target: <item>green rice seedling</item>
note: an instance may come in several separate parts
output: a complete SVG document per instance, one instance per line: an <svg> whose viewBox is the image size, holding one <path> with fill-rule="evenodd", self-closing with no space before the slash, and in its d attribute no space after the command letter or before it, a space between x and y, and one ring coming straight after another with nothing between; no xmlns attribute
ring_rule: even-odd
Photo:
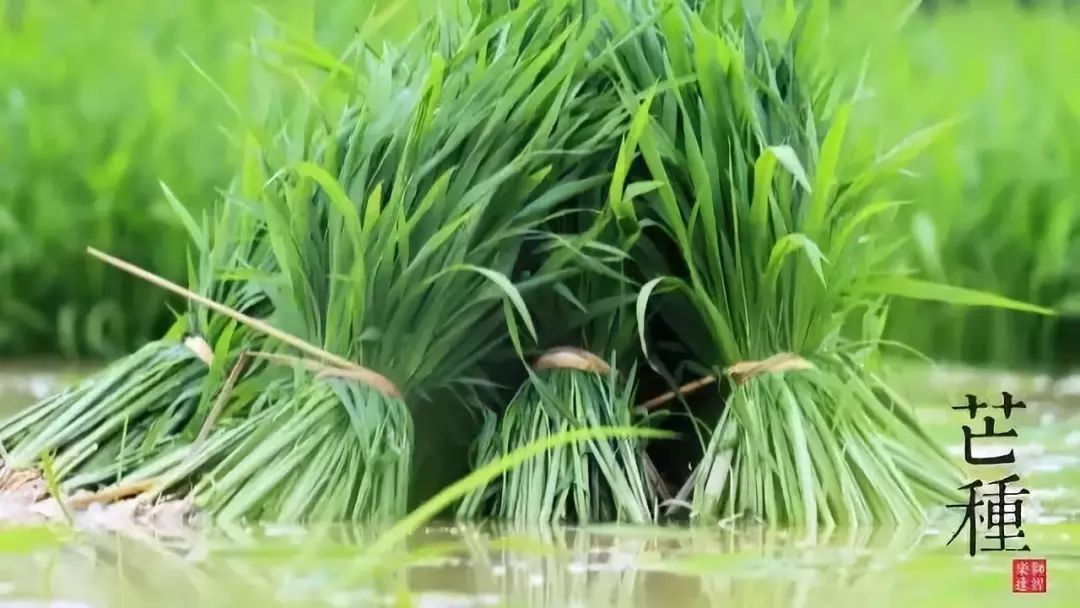
<svg viewBox="0 0 1080 608"><path fill-rule="evenodd" d="M916 134L870 164L851 165L844 154L847 126L855 101L827 71L812 69L824 15L821 2L805 10L782 9L766 21L740 8L729 15L716 3L691 11L683 2L633 3L634 19L609 6L611 24L625 24L615 35L632 36L611 67L612 80L626 93L658 81L685 83L657 91L642 103L626 95L635 112L627 140L639 156L636 163L624 163L613 178L627 188L614 191L609 204L629 234L640 233L638 262L649 279L638 298L639 328L655 301L688 301L696 315L679 315L662 305L657 312L701 363L729 379L730 393L693 477L693 517L704 522L741 517L808 528L918 521L926 504L951 498L959 484L958 470L920 428L908 405L872 372L890 294L916 292L919 297L1022 306L1002 298L945 287L892 273L892 257L904 243L882 239L898 205L876 195L878 186L944 129L937 126ZM653 24L631 32L631 22Z"/></svg>

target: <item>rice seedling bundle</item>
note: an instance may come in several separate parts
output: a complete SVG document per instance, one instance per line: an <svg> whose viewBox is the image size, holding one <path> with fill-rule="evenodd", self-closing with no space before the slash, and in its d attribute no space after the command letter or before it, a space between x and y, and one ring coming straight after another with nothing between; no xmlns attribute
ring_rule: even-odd
<svg viewBox="0 0 1080 608"><path fill-rule="evenodd" d="M301 78L309 99L273 141L254 131L246 140L258 150L241 171L242 190L231 193L214 219L215 240L188 215L184 221L203 254L190 279L228 309L212 316L195 306L203 322L219 324L206 335L213 345L214 380L175 379L184 395L204 395L174 445L142 460L126 480L154 482L154 490L187 493L198 506L222 518L285 521L320 519L366 521L404 515L412 447L412 421L406 403L447 389L457 396L439 407L480 402L480 361L507 342L508 328L522 323L533 340L536 333L518 288L511 281L522 250L559 203L600 181L594 157L613 149L626 112L615 103L598 102L581 81L582 58L592 38L570 1L531 6L482 17L462 28L443 23L404 45L375 52L358 41L340 60L295 41L271 67L294 79L288 62L300 56L324 75ZM124 421L126 392L108 391L107 374L89 381L93 411L107 408ZM520 287L526 292L555 279L557 269L550 263ZM57 426L57 415L40 404L29 413ZM37 446L43 438L22 434L12 447ZM159 390L163 372L144 379L150 390ZM221 300L219 285L228 285L232 300ZM104 433L93 418L86 422L91 433ZM134 358L118 365L141 370Z"/></svg>
<svg viewBox="0 0 1080 608"><path fill-rule="evenodd" d="M148 462L189 452L213 406L214 389L224 380L224 365L232 340L240 341L245 333L229 320L193 310L178 318L172 329L162 338L117 361L76 386L35 404L0 423L0 444L5 447L3 468L8 471L33 470L46 458L52 462L58 487L66 494L109 486L109 493L120 490L121 497L154 489L139 472ZM216 298L225 306L250 313L265 308L262 296L235 282L207 280L200 296ZM235 236L240 226L224 217L211 233L216 245L214 256L235 255L240 246ZM208 278L210 257L204 249L199 267L193 267L191 276ZM213 346L203 336L214 338Z"/></svg>
<svg viewBox="0 0 1080 608"><path fill-rule="evenodd" d="M463 502L458 511L458 517L470 519L486 516L524 526L571 521L583 523L601 521L643 523L652 522L655 504L652 482L646 475L643 443L640 439L596 440L555 448L526 462L486 488L481 488ZM478 441L479 465L548 436L575 428L600 427L627 427L633 425L633 369L627 378L620 378L615 368L590 353L571 350L548 352L537 360L542 369L554 358L574 358L574 362L563 361L525 383L508 405L502 419L485 429Z"/></svg>
<svg viewBox="0 0 1080 608"><path fill-rule="evenodd" d="M636 335L632 309L636 287L623 273L629 258L612 223L614 216L604 205L610 184L609 172L622 150L614 145L597 161L605 173L555 210L542 228L550 233L529 259L540 267L528 273L559 274L559 280L530 294L527 300L542 344L527 369L528 376L498 418L490 413L474 445L474 468L496 460L510 452L562 432L599 427L628 427L649 422L635 407L636 383ZM526 462L490 484L478 488L459 505L457 516L466 519L489 517L526 526L572 521L582 523L600 521L643 523L655 520L657 476L645 454L645 442L636 437L618 437L559 447ZM595 37L583 62L601 66L620 42L592 32L603 31L601 15L592 14L588 22L602 27L586 29ZM598 91L592 103L620 107L619 100L600 72L584 74ZM576 275L565 277L567 267L578 269Z"/></svg>
<svg viewBox="0 0 1080 608"><path fill-rule="evenodd" d="M624 163L613 179L627 188L613 191L610 202L623 227L641 234L635 259L650 279L638 298L639 327L646 328L645 315L654 306L698 361L729 380L727 398L692 481L692 515L704 522L741 517L810 528L919 520L927 501L947 499L959 481L945 454L921 430L906 403L872 372L890 294L908 283L887 273L898 244L878 238L878 227L888 224L898 205L875 196L875 188L932 137L933 131L918 134L875 163L849 167L844 158L845 133L853 102L828 73L811 69L816 35L825 19L820 3L804 11L766 12L768 20L738 11L733 18L717 3L692 11L683 3L640 2L636 19L620 18L627 36L635 23L651 23L621 51L611 77L627 92L657 81L667 82L642 103L626 97L635 112L628 139L639 155L636 163ZM675 314L671 302L689 302L694 315Z"/></svg>
<svg viewBox="0 0 1080 608"><path fill-rule="evenodd" d="M635 339L631 308L633 300L626 281L589 275L573 284L569 301L554 293L534 306L540 332L552 328L551 335L574 335L584 347L554 347L543 351L530 364L529 377L512 398L499 418L490 414L475 446L476 467L512 451L558 433L582 428L625 427L649 423L635 408L636 372L631 351ZM632 437L617 437L567 445L533 458L487 486L479 487L459 505L458 518L492 517L521 526L543 525L571 521L581 523L604 521L646 523L655 520L658 479L650 471L643 439ZM567 327L581 330L566 332Z"/></svg>

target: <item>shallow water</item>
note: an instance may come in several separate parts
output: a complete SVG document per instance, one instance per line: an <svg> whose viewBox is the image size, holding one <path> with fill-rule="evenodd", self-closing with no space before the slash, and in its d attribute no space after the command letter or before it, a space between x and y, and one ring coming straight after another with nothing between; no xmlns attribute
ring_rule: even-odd
<svg viewBox="0 0 1080 608"><path fill-rule="evenodd" d="M774 607L861 606L1080 606L1080 427L1080 407L1048 383L1013 377L920 374L917 378L901 374L929 431L947 445L959 463L964 413L949 410L971 391L990 401L998 391L1009 390L1029 405L1009 419L1020 435L1007 444L1015 450L1022 485L1032 492L1024 507L1024 528L1031 553L988 553L968 559L964 545L944 546L959 523L959 514L937 508L933 525L923 529L883 529L815 537L750 528L612 527L516 530L487 526L434 525L413 536L401 552L373 563L364 553L376 531L271 527L197 530L138 528L119 532L97 528L90 517L78 531L60 527L0 530L0 608L23 606L271 606L283 605L548 606L680 606L717 605ZM1011 558L1046 558L1048 593L1036 595L1011 593Z"/></svg>
<svg viewBox="0 0 1080 608"><path fill-rule="evenodd" d="M18 362L0 362L0 416L6 416L24 407L53 393L88 373L94 368L72 364L49 361Z"/></svg>
<svg viewBox="0 0 1080 608"><path fill-rule="evenodd" d="M217 530L185 539L27 529L6 532L0 543L0 606L47 600L81 606L208 605L275 606L279 605L572 606L726 605L776 607L942 605L1018 606L1035 599L1042 605L1072 606L1080 587L1080 524L1026 526L1037 556L1048 558L1049 592L1043 597L1010 594L1010 559L999 555L969 559L944 545L941 535L921 535L915 530L880 530L873 534L810 539L752 531L661 529L576 529L513 531L473 527L432 527L410 539L411 554L399 554L376 565L363 561L363 535L341 530Z"/></svg>

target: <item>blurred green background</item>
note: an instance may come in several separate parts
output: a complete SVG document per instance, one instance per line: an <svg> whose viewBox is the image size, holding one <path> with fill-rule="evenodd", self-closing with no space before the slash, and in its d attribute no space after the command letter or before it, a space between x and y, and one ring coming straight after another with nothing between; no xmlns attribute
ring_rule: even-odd
<svg viewBox="0 0 1080 608"><path fill-rule="evenodd" d="M159 2L150 1L6 0L0 42L0 357L110 358L156 336L171 321L170 300L162 292L89 260L83 252L89 244L181 281L185 275L185 236L164 195L161 181L198 216L232 176L237 151L228 136L242 116L260 105L248 43L262 32L284 27L314 35L329 48L339 48L361 21L376 13L387 38L405 36L437 3L262 0ZM833 2L833 59L844 76L863 79L864 95L851 132L863 154L885 154L909 133L948 120L952 129L891 189L895 198L911 202L891 238L904 241L897 260L922 277L989 291L1059 310L1057 318L905 301L892 307L889 336L938 359L998 367L1066 370L1080 359L1074 336L1080 329L1080 137L1080 86L1072 76L1080 65L1080 21L1069 3L999 1L918 3L886 0L865 3Z"/></svg>
<svg viewBox="0 0 1080 608"><path fill-rule="evenodd" d="M937 121L951 121L953 126L894 188L896 198L911 202L899 235L911 240L905 250L912 267L931 280L990 291L1057 310L1057 317L1043 317L1002 310L952 308L940 305L898 300L892 310L891 335L937 358L989 366L1062 372L1077 365L1080 348L1075 338L1080 330L1080 171L1080 84L1071 75L1080 69L1080 20L1061 3L988 2L959 3L950 11L940 1L938 10L912 16L894 37L880 29L867 63L866 95L857 132L871 142L878 138L891 142Z"/></svg>
<svg viewBox="0 0 1080 608"><path fill-rule="evenodd" d="M236 111L250 116L260 101L251 77L253 64L248 42L260 33L284 27L314 35L327 46L341 45L357 22L374 8L368 2L252 1L185 0L179 1L5 0L0 40L0 357L50 356L102 358L116 356L159 334L172 318L163 292L89 260L83 251L89 245L111 252L172 279L185 278L186 238L163 193L162 183L198 217L232 176L238 152L228 136L239 124ZM415 19L416 7L398 13L387 25L387 36Z"/></svg>

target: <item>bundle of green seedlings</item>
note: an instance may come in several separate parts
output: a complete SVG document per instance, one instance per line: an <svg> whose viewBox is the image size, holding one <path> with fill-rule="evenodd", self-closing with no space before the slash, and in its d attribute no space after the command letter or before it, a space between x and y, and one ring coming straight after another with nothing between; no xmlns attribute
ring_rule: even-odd
<svg viewBox="0 0 1080 608"><path fill-rule="evenodd" d="M122 498L152 489L146 480L128 484L137 468L164 455L189 449L210 413L214 388L224 379L222 365L231 339L239 339L234 322L195 310L178 317L169 333L67 390L23 410L0 423L0 445L5 446L3 466L7 473L43 466L54 478L49 481L65 493L111 486L101 499ZM266 309L264 296L246 286L233 282L195 280L196 274L208 279L210 257L204 248L200 266L192 268L193 284L205 285L198 295L236 310L252 312ZM223 217L215 228L216 256L237 254L233 233L241 227ZM215 349L206 341L205 336L220 336Z"/></svg>
<svg viewBox="0 0 1080 608"><path fill-rule="evenodd" d="M51 448L59 451L57 472L66 489L95 488L122 478L105 445L128 446L126 429L146 423L154 430L153 451L140 453L121 476L129 488L144 482L148 496L168 492L190 496L198 507L220 519L276 521L335 520L369 521L402 516L407 504L413 431L406 401L440 409L480 403L487 381L479 364L508 341L509 329L523 323L532 340L537 338L521 294L577 272L548 263L517 285L510 283L525 243L544 236L541 227L562 201L600 183L627 111L583 85L584 56L597 23L583 23L573 2L537 3L478 17L464 28L438 22L402 46L372 50L360 37L339 60L303 40L290 41L291 56L309 60L304 73L285 60L273 67L311 94L273 139L256 130L245 137L252 154L241 171L242 188L231 192L208 228L184 217L202 256L190 281L206 294L193 308L212 325L205 338L214 345L210 370L181 346L151 347L86 382L78 392L41 403L5 426L4 440L21 467ZM166 353L147 364L146 357L161 349ZM434 404L426 397L453 394ZM114 376L138 379L119 385Z"/></svg>
<svg viewBox="0 0 1080 608"><path fill-rule="evenodd" d="M769 20L713 2L695 11L682 2L633 2L636 17L615 14L609 21L627 39L610 74L635 113L628 138L639 154L616 172L610 206L629 235L639 235L633 257L648 280L638 298L639 317L653 307L690 352L693 361L728 379L726 400L714 401L719 413L702 458L684 489L692 492L692 515L702 521L741 518L815 528L920 521L926 505L950 499L960 482L957 470L919 426L909 406L873 370L890 293L932 285L889 273L898 244L881 238L898 205L875 196L875 189L934 135L932 131L918 134L870 165L845 165L845 133L854 101L843 93L842 83L814 64L825 16L822 2L800 11L789 5L772 7ZM633 93L659 81L666 83L641 103Z"/></svg>
<svg viewBox="0 0 1080 608"><path fill-rule="evenodd" d="M497 420L490 415L475 445L475 469L519 448L566 430L595 427L626 427L649 424L648 418L635 411L636 368L631 350L636 340L632 309L635 291L629 281L609 269L608 274L586 275L568 287L562 283L545 298L530 299L541 335L566 336L575 346L556 346L543 351L531 364L528 377ZM582 523L601 521L644 523L654 521L657 513L656 474L646 456L644 440L632 436L612 439L598 439L557 448L530 460L486 486L479 487L458 506L457 517L465 519L488 517L524 526L571 521ZM609 260L593 260L594 263L625 264L626 253L600 242L591 242L592 247L607 248Z"/></svg>
<svg viewBox="0 0 1080 608"><path fill-rule="evenodd" d="M499 417L489 413L473 447L474 470L496 461L511 452L570 429L648 425L651 417L634 407L637 381L633 303L637 288L623 272L629 260L605 202L612 188L609 171L630 160L625 142L602 160L604 172L595 182L574 187L575 195L554 211L550 224L551 243L538 248L531 257L541 259L539 274L547 267L565 268L567 256L584 270L575 280L561 281L526 298L546 348L542 348L526 370L528 375ZM515 468L489 484L478 487L458 505L457 516L462 519L488 517L524 526L571 521L582 523L600 521L647 523L657 517L659 475L645 454L645 442L635 437L620 437L558 447ZM610 60L610 55L622 42L605 31L607 15L589 10L591 3L584 3L588 32L595 37L579 59L599 68ZM598 94L593 103L621 104L602 71L585 73ZM615 2L610 9L622 13L626 7Z"/></svg>

